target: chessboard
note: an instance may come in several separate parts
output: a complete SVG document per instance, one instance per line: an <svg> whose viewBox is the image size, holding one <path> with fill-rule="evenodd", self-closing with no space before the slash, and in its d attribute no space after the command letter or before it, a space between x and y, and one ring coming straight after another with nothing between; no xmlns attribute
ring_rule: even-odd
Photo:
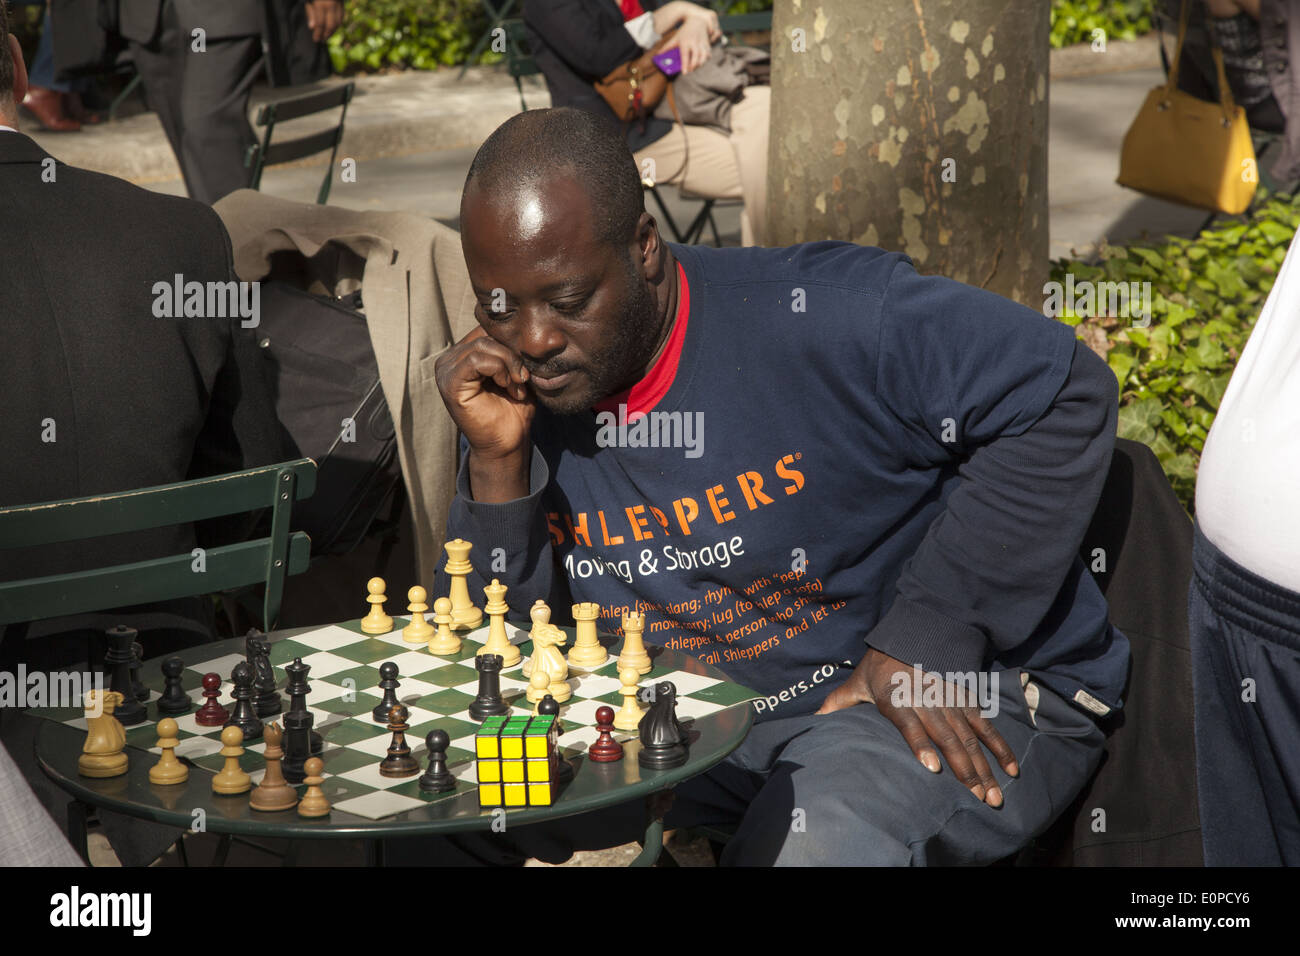
<svg viewBox="0 0 1300 956"><path fill-rule="evenodd" d="M434 657L423 644L405 642L401 632L409 620L395 617L392 632L374 637L363 633L357 621L311 629L270 643L270 655L283 705L287 709L285 665L300 657L310 668L307 704L323 742L324 794L333 810L378 821L441 800L453 799L477 789L472 739L479 725L466 712L479 687L474 655L487 639L488 625L464 633L460 653ZM420 792L417 777L387 778L378 769L393 736L384 723L373 720L371 712L381 699L379 666L389 660L398 666L400 685L395 694L409 709L407 740L415 757L425 764L425 734L438 727L450 736L447 764L457 782L455 790L439 793ZM196 704L188 713L174 716L180 731L176 756L216 774L222 767L220 727L201 727L194 715L203 701L201 678L211 671L223 677L220 702L230 709L230 674L244 655L203 656L204 647L179 652L186 665L181 684ZM571 698L560 706L560 754L568 759L578 758L597 737L595 711L604 704L617 709L622 703L614 646L606 663L590 671L570 664ZM640 681L670 681L677 687L677 717L684 722L752 701L762 695L734 683L657 664ZM520 663L500 673L501 693L512 714L533 714L533 706L524 699L529 684L521 672L533 649L527 631L507 623L507 634L524 656ZM139 675L151 688L146 721L126 728L126 745L158 755L156 705L162 680L154 663ZM246 741L241 764L256 786L265 768L264 739ZM33 712L85 731L85 717L71 710ZM635 731L614 733L621 742L635 737ZM263 719L283 723L283 713ZM571 647L575 630L565 627Z"/></svg>

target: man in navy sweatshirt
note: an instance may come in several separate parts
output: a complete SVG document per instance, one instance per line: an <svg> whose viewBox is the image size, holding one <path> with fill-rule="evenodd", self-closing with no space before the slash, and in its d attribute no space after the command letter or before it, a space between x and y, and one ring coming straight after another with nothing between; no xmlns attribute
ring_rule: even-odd
<svg viewBox="0 0 1300 956"><path fill-rule="evenodd" d="M518 610L543 597L561 614L575 601L646 611L646 642L687 650L765 695L746 743L713 771L678 787L669 824L732 823L738 827L723 863L984 864L1016 852L1083 788L1103 753L1100 721L1120 706L1129 648L1077 551L1107 475L1118 414L1115 376L1064 326L999 296L942 278L919 276L904 255L833 241L776 249L715 249L665 244L644 207L637 169L623 142L579 110L524 112L497 129L474 158L462 198L462 240L481 327L441 356L435 369L441 393L465 440L447 534L474 542L471 591L498 576ZM505 554L506 571L490 570L493 554ZM601 625L618 634L618 616Z"/></svg>

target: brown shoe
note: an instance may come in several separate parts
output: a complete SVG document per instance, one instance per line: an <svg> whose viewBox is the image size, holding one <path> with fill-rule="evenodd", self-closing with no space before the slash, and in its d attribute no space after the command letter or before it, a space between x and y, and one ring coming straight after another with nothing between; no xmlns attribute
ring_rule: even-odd
<svg viewBox="0 0 1300 956"><path fill-rule="evenodd" d="M64 115L62 108L62 94L53 90L31 86L21 105L47 130L59 132L80 131L81 123Z"/></svg>
<svg viewBox="0 0 1300 956"><path fill-rule="evenodd" d="M62 105L65 114L73 120L84 125L94 125L102 122L102 115L89 109L84 103L79 93L74 91L62 94Z"/></svg>

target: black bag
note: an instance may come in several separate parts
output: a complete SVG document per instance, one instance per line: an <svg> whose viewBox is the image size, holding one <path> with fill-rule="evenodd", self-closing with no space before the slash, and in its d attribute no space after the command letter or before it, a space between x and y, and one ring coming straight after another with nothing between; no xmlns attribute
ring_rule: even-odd
<svg viewBox="0 0 1300 956"><path fill-rule="evenodd" d="M317 487L312 497L295 503L292 526L310 534L313 555L346 554L370 532L378 514L392 495L394 518L405 501L393 421L384 396L358 291L339 300L302 291L290 284L273 280L260 283L260 322L254 332L263 355L271 362L276 414L296 445L295 454L313 459L318 464Z"/></svg>

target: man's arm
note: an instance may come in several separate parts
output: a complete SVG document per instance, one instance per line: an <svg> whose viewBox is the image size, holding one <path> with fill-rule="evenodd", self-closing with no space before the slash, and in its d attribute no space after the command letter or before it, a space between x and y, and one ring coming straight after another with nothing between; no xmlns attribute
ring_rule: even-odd
<svg viewBox="0 0 1300 956"><path fill-rule="evenodd" d="M901 263L892 274L882 308L874 388L897 420L902 451L917 467L955 467L961 479L898 580L896 601L866 637L869 650L850 679L827 698L822 714L870 700L897 726L920 762L938 773L937 745L955 774L981 799L997 807L1003 799L980 745L986 746L1009 775L1019 772L1013 752L976 708L895 707L891 692L900 673L910 680L914 664L926 671L980 672L996 649L1012 648L1030 637L1058 595L1099 498L1113 448L1118 400L1114 375L1064 327L1001 297L946 280L918 276L909 264Z"/></svg>

